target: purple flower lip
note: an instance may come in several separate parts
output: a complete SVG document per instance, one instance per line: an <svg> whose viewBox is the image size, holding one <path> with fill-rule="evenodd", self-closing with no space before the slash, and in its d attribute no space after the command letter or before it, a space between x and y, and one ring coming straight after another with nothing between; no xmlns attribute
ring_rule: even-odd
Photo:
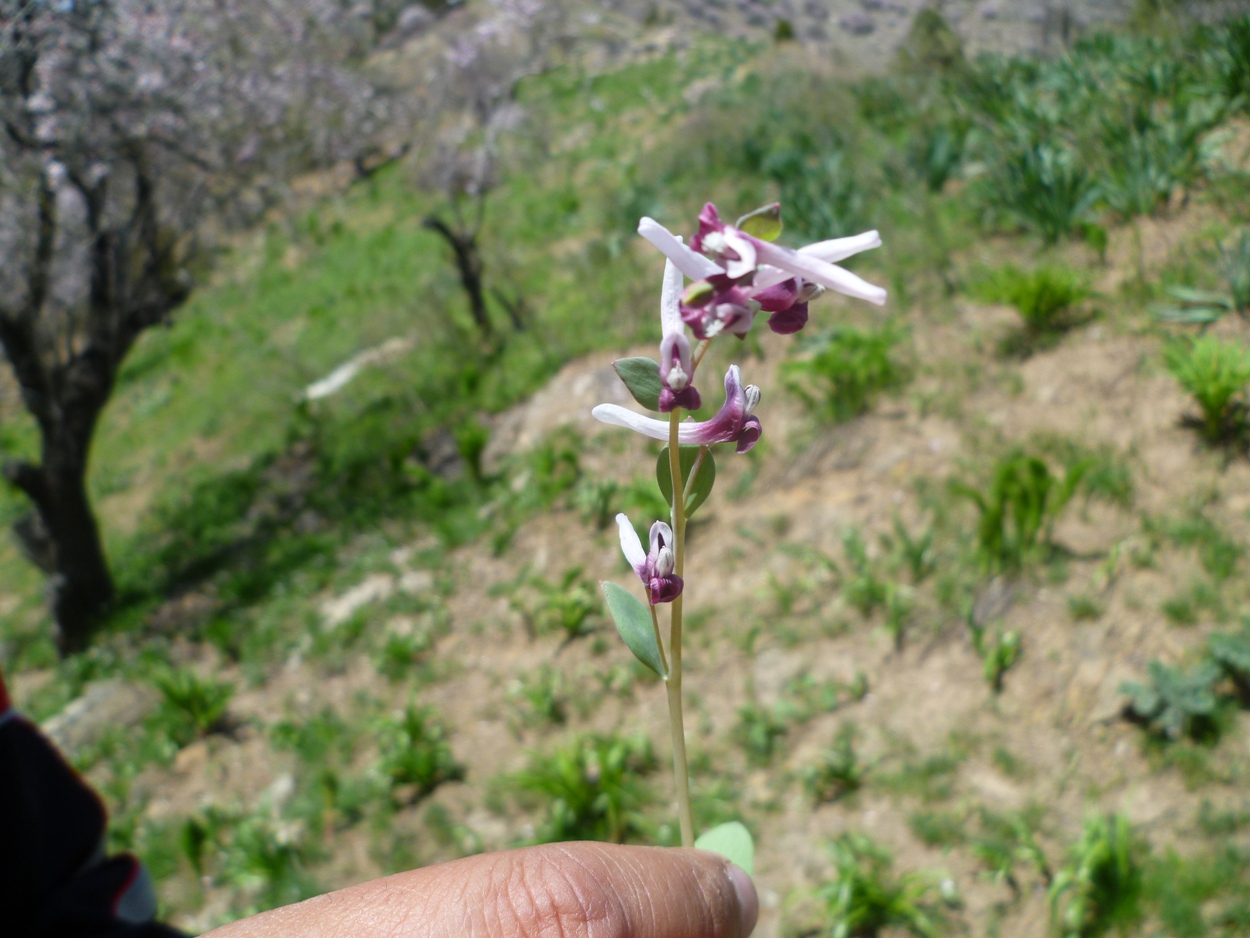
<svg viewBox="0 0 1250 938"><path fill-rule="evenodd" d="M734 442L738 453L745 453L753 447L763 431L760 422L753 412L759 400L759 389L752 386L742 386L738 365L730 365L725 377L726 400L719 412L709 420L700 422L687 420L678 425L678 443L685 445L712 445L717 443ZM593 409L592 415L601 422L630 429L657 440L668 441L670 428L669 422L648 417L614 404L601 404Z"/></svg>
<svg viewBox="0 0 1250 938"><path fill-rule="evenodd" d="M650 551L645 554L640 540L627 516L620 512L616 517L622 551L647 590L650 603L654 605L673 601L682 591L684 584L683 579L675 574L675 561L672 546L673 538L670 526L663 521L655 521L650 530Z"/></svg>

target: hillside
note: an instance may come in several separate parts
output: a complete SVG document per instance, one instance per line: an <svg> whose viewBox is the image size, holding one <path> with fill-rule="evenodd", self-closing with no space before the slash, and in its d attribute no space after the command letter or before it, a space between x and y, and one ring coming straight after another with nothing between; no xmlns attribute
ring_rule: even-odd
<svg viewBox="0 0 1250 938"><path fill-rule="evenodd" d="M739 818L755 832L762 936L828 934L838 914L828 886L838 878L902 884L944 935L1245 934L1250 925L1246 603L1250 508L1246 302L1205 328L1164 320L1194 290L1237 296L1250 269L1250 139L1236 31L1136 20L1136 33L1094 36L1046 59L1024 12L949 4L965 49L939 24L915 31L899 4L866 4L880 66L850 60L802 26L821 17L795 9L797 40L776 41L772 24L694 33L688 10L643 27L626 18L595 21L580 54L520 83L499 186L488 196L481 244L488 284L523 303L519 330L492 293L493 336L476 331L443 243L420 221L445 207L404 161L357 181L332 173L299 181L298 210L240 238L170 329L147 333L128 363L95 445L92 487L123 598L91 650L57 661L38 575L7 538L0 543L0 661L18 702L62 744L110 805L113 846L136 849L153 869L169 919L190 931L390 871L537 840L585 837L675 843L664 691L618 641L594 584L628 577L611 518L625 510L638 525L667 511L653 484L657 448L590 420L595 403L628 401L610 362L655 351L662 258L633 233L645 213L688 235L705 200L730 217L780 198L791 244L878 227L885 245L850 265L892 293L884 310L827 295L798 340L765 331L711 346L707 376L735 361L762 391L763 442L745 457L718 451L717 489L689 531L687 709L698 825ZM1208 434L1177 374L1200 332L1246 370ZM0 448L14 454L35 445L11 387L1 387ZM427 34L383 53L399 75L442 47ZM1074 884L1106 847L1129 858L1089 889ZM353 360L360 368L333 394L305 393ZM1136 717L1123 685L1155 676L1156 707L1140 692ZM1125 24L1123 9L1090 5L1085 19ZM701 377L708 414L720 405L719 381ZM5 490L0 519L11 524L25 508Z"/></svg>

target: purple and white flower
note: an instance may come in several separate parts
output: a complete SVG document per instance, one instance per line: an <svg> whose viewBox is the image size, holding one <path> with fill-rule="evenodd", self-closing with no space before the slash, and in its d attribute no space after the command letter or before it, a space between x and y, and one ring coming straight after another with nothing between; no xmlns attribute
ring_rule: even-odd
<svg viewBox="0 0 1250 938"><path fill-rule="evenodd" d="M794 250L761 240L721 221L714 205L708 202L699 216L700 230L689 246L653 219L642 218L638 233L659 249L686 276L694 281L683 294L680 308L683 319L699 339L711 338L723 331L743 336L750 328L758 311L770 312L769 327L776 332L789 335L802 329L808 318L807 303L828 289L880 305L885 302L886 292L839 266L836 262L882 244L878 232L870 231L855 236L822 241Z"/></svg>
<svg viewBox="0 0 1250 938"><path fill-rule="evenodd" d="M722 222L714 205L707 202L699 217L700 228L690 245L692 249L704 254L725 267L726 273L735 279L771 267L767 277L752 280L752 287L761 290L792 277L880 305L886 301L886 291L837 266L834 262L881 244L879 235L875 230L851 237L821 242L794 250L756 238Z"/></svg>
<svg viewBox="0 0 1250 938"><path fill-rule="evenodd" d="M659 411L667 413L678 407L696 411L702 406L701 397L692 382L694 371L689 341L686 337L680 306L680 299L684 283L682 271L670 260L666 260L661 300L662 341L660 347L660 377L663 387L659 396Z"/></svg>
<svg viewBox="0 0 1250 938"><path fill-rule="evenodd" d="M673 601L682 591L684 584L682 578L675 574L674 538L669 524L657 520L650 529L650 551L645 554L640 540L632 524L624 513L618 513L616 517L622 551L647 590L650 603L654 605Z"/></svg>
<svg viewBox="0 0 1250 938"><path fill-rule="evenodd" d="M724 381L726 400L719 412L709 420L700 422L688 420L678 424L678 444L708 446L719 443L734 442L738 453L745 453L755 445L762 432L760 420L752 414L760 399L760 390L754 386L742 386L738 365L730 365ZM593 409L592 415L601 422L630 429L657 440L669 441L670 422L651 418L615 404L600 404Z"/></svg>

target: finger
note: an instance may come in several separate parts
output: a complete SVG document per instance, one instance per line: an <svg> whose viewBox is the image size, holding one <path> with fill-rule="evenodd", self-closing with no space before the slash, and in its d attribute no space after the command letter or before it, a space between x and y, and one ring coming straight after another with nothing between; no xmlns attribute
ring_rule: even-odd
<svg viewBox="0 0 1250 938"><path fill-rule="evenodd" d="M209 934L215 938L502 938L746 938L755 926L759 904L749 876L720 856L703 851L624 846L594 843L565 843L487 854L387 877L234 923Z"/></svg>

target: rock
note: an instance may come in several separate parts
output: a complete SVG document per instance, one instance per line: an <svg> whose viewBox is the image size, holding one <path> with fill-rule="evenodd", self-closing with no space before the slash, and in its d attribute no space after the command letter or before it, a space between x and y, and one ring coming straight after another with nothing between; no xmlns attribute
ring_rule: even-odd
<svg viewBox="0 0 1250 938"><path fill-rule="evenodd" d="M83 747L99 741L107 729L131 727L139 723L149 715L159 702L159 692L147 685L130 683L119 680L108 680L89 684L81 696L69 704L58 714L42 725L43 732L65 753L71 754Z"/></svg>
<svg viewBox="0 0 1250 938"><path fill-rule="evenodd" d="M340 596L321 602L320 610L327 627L332 628L345 622L362 606L389 598L396 590L396 579L392 574L379 573L368 576L359 584Z"/></svg>
<svg viewBox="0 0 1250 938"><path fill-rule="evenodd" d="M875 21L865 13L855 12L842 16L839 20L839 26L845 31L853 35L862 36L872 33L876 27Z"/></svg>
<svg viewBox="0 0 1250 938"><path fill-rule="evenodd" d="M599 403L614 403L630 406L632 399L612 368L610 360L589 361L582 359L565 366L551 381L527 401L493 418L490 439L482 454L482 469L489 474L496 473L509 453L530 450L545 437L562 426L571 425L584 432L593 433L602 428L591 416L591 409Z"/></svg>
<svg viewBox="0 0 1250 938"><path fill-rule="evenodd" d="M402 37L414 36L430 27L436 21L433 12L423 5L418 3L409 6L402 10L396 21L395 32Z"/></svg>

